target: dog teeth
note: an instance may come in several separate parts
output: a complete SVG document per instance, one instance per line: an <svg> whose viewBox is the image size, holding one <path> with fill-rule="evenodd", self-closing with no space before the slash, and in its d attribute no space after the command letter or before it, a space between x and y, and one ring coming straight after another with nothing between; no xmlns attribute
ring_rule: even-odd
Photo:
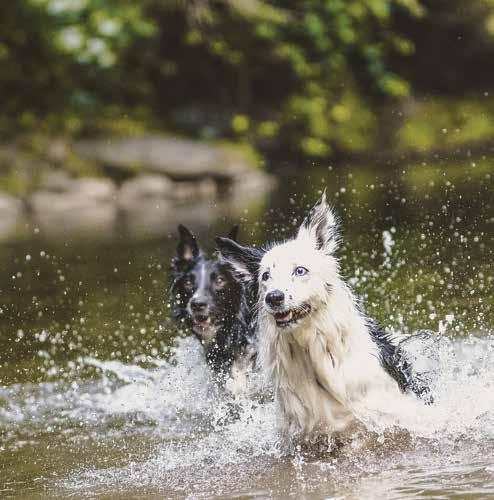
<svg viewBox="0 0 494 500"><path fill-rule="evenodd" d="M286 322L291 320L293 316L293 315L292 311L289 311L285 313L279 313L275 315L275 317L277 321Z"/></svg>

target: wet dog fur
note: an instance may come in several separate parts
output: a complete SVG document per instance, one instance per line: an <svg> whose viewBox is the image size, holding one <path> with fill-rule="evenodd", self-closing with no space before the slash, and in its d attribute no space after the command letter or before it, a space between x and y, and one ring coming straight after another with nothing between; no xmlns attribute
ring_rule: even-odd
<svg viewBox="0 0 494 500"><path fill-rule="evenodd" d="M430 402L429 388L418 378L414 378L412 367L401 354L399 345L359 310L355 297L341 276L338 259L335 255L339 242L338 221L323 195L303 222L294 238L262 249L242 246L228 238L217 238L217 245L224 259L231 263L239 279L257 285L257 323L260 365L273 385L281 415L282 427L289 435L342 435L353 428L356 422L362 421L367 410L371 409L381 416L380 408L411 398L404 393L414 393Z"/></svg>
<svg viewBox="0 0 494 500"><path fill-rule="evenodd" d="M254 338L248 296L245 284L237 278L230 264L215 255L209 257L201 248L192 232L181 224L178 228L179 238L176 256L172 259L170 297L174 319L195 335L204 347L206 360L217 381L228 386L232 392L240 392L245 382L246 373L252 365L255 357ZM238 227L234 227L229 235L229 242L237 239Z"/></svg>

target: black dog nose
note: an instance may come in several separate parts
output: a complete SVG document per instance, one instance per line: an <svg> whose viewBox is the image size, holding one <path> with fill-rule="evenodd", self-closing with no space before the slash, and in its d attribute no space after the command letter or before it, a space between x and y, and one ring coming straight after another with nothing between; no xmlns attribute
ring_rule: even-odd
<svg viewBox="0 0 494 500"><path fill-rule="evenodd" d="M285 297L284 293L280 290L275 290L270 292L266 295L265 300L268 305L272 307L279 307L284 301Z"/></svg>
<svg viewBox="0 0 494 500"><path fill-rule="evenodd" d="M195 312L199 312L205 310L208 304L206 298L202 297L196 297L191 300L190 306L191 304L191 309Z"/></svg>

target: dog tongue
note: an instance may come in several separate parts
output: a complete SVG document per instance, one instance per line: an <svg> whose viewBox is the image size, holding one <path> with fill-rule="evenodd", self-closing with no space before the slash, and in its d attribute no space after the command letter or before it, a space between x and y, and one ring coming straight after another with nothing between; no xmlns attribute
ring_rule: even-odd
<svg viewBox="0 0 494 500"><path fill-rule="evenodd" d="M286 322L291 320L293 315L292 311L287 311L289 312L279 313L275 314L275 318L277 321L281 321Z"/></svg>

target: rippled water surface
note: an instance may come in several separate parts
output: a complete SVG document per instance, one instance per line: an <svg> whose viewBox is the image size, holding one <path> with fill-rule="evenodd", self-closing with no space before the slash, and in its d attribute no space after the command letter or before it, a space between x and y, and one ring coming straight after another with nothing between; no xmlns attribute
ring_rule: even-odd
<svg viewBox="0 0 494 500"><path fill-rule="evenodd" d="M389 408L396 420L370 419L367 431L336 455L288 448L278 435L274 404L246 398L233 401L214 390L197 341L181 333L167 318L167 265L176 245L173 234L146 240L80 241L73 237L53 243L34 230L32 238L0 246L0 497L183 497L410 498L494 498L494 337L494 282L493 249L494 223L493 164L485 161L395 168L311 169L308 175L283 178L277 192L247 208L241 226L243 241L260 242L290 234L323 185L342 218L344 245L340 252L345 274L368 312L396 335L426 328L437 334L434 346L439 368L435 385L436 403L430 407ZM226 216L220 220L193 228L210 247L213 235L224 233L234 221Z"/></svg>

